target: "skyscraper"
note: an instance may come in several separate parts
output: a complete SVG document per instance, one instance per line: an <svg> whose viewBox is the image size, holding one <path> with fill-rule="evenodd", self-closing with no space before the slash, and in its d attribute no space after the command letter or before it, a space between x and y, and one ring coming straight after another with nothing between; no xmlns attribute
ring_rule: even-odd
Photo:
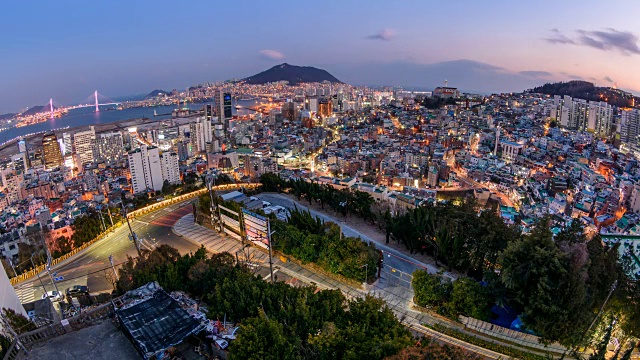
<svg viewBox="0 0 640 360"><path fill-rule="evenodd" d="M228 131L228 122L232 117L232 98L230 93L226 93L219 90L216 93L217 114L220 122L224 123L224 127L225 135Z"/></svg>
<svg viewBox="0 0 640 360"><path fill-rule="evenodd" d="M43 151L43 161L46 169L52 169L61 166L63 163L63 159L59 144L56 137L55 133L51 132L45 134L42 139Z"/></svg>
<svg viewBox="0 0 640 360"><path fill-rule="evenodd" d="M206 149L206 144L212 140L212 133L211 122L204 117L199 117L195 122L190 124L190 132L191 142L193 146L193 150L196 152L204 152ZM213 121L217 121L217 117L212 117Z"/></svg>
<svg viewBox="0 0 640 360"><path fill-rule="evenodd" d="M95 130L91 125L90 130L78 132L74 134L74 142L76 154L78 161L77 165L80 167L84 166L86 164L94 161Z"/></svg>
<svg viewBox="0 0 640 360"><path fill-rule="evenodd" d="M63 135L64 151L64 155L71 154L73 153L73 149L72 134L67 132L66 131Z"/></svg>
<svg viewBox="0 0 640 360"><path fill-rule="evenodd" d="M180 184L181 180L180 179L179 165L178 156L175 152L165 152L160 155L161 162L161 166L163 181L167 181L171 184Z"/></svg>

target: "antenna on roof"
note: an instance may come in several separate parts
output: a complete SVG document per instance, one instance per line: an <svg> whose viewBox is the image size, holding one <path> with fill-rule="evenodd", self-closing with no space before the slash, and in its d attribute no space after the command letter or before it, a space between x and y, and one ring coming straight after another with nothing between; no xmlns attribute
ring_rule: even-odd
<svg viewBox="0 0 640 360"><path fill-rule="evenodd" d="M445 79L444 84L445 82L445 87L449 86L448 85L448 80Z"/></svg>

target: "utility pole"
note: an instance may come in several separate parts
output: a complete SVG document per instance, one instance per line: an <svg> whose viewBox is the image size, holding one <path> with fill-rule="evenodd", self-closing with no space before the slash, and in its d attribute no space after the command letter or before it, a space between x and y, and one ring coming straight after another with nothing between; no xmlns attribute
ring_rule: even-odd
<svg viewBox="0 0 640 360"><path fill-rule="evenodd" d="M115 287L115 283L118 279L117 273L114 265L113 256L111 255L109 255L109 258L110 264L112 268L114 275L114 289Z"/></svg>
<svg viewBox="0 0 640 360"><path fill-rule="evenodd" d="M11 259L11 257L8 257L8 260L11 267L14 273L15 277L17 277L18 276L14 265Z"/></svg>
<svg viewBox="0 0 640 360"><path fill-rule="evenodd" d="M36 274L45 294L47 293L46 288L40 277L38 272L36 270ZM31 257L32 266L33 266L35 272L36 267L33 261L33 256L36 254L32 254Z"/></svg>
<svg viewBox="0 0 640 360"><path fill-rule="evenodd" d="M360 267L365 269L364 272L364 283L366 286L368 276L367 272L368 268L368 264L367 263Z"/></svg>
<svg viewBox="0 0 640 360"><path fill-rule="evenodd" d="M126 220L130 233L130 237L134 244L138 253L139 258L142 254L141 255L140 245L138 241L138 237L132 229L130 222L127 215L127 211L125 207L124 202L121 203L122 207L122 215Z"/></svg>
<svg viewBox="0 0 640 360"><path fill-rule="evenodd" d="M114 225L111 213L110 214L110 210L108 206L107 205L107 209L111 225L113 227Z"/></svg>
<svg viewBox="0 0 640 360"><path fill-rule="evenodd" d="M215 216L217 215L214 208L214 202L213 189L211 188L215 187L215 181L217 177L218 176L212 173L208 173L206 177L206 182L208 189L210 197L210 213L212 225L215 229L216 222L220 221L220 218Z"/></svg>
<svg viewBox="0 0 640 360"><path fill-rule="evenodd" d="M104 222L103 214L101 210L98 210L98 211L100 215L101 222L103 230L104 231L106 231L106 226Z"/></svg>
<svg viewBox="0 0 640 360"><path fill-rule="evenodd" d="M271 232L270 227L270 222L268 218L267 221L267 226L268 244L269 258L270 276L272 284L274 281L273 265L272 256L272 240L271 236L276 232Z"/></svg>
<svg viewBox="0 0 640 360"><path fill-rule="evenodd" d="M50 265L51 267L52 257L47 247L47 262L46 269L49 276L54 287L58 293L59 294L60 294L59 290L55 281L54 280L52 273L51 275L51 270Z"/></svg>

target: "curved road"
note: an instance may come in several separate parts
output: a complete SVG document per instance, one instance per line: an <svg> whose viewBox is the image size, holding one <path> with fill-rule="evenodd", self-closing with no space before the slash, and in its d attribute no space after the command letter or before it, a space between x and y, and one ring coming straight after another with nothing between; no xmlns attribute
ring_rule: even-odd
<svg viewBox="0 0 640 360"><path fill-rule="evenodd" d="M120 227L104 239L92 245L77 255L63 262L52 268L52 272L56 272L58 276L63 276L64 280L56 283L59 290L63 291L73 285L87 285L92 293L108 292L112 290L112 286L110 282L113 272L109 260L111 254L116 265L126 261L128 256L137 257L137 252L133 243L128 237L129 233L128 227L125 225ZM192 211L191 201L187 200L181 203L174 204L141 216L131 221L132 228L142 241L142 248L152 249L159 244L167 244L177 249L183 254L197 250L198 246L174 234L171 229L177 220ZM19 297L23 303L29 302L40 298L44 292L42 285L36 276L14 286ZM54 286L46 272L42 272L39 276L47 291L55 290Z"/></svg>

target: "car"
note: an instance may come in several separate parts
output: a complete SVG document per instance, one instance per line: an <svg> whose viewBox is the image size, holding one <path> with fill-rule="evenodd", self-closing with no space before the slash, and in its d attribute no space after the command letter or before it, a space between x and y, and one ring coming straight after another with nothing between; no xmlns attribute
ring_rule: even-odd
<svg viewBox="0 0 640 360"><path fill-rule="evenodd" d="M227 333L222 335L222 338L228 340L235 340L237 335L240 331L240 327L238 326L229 330Z"/></svg>
<svg viewBox="0 0 640 360"><path fill-rule="evenodd" d="M82 295L89 295L89 290L87 286L79 285L75 285L71 287L66 289L66 293L67 295L72 297Z"/></svg>
<svg viewBox="0 0 640 360"><path fill-rule="evenodd" d="M229 344L226 340L222 339L216 339L215 342L217 346L220 350L222 350L226 349L229 345Z"/></svg>
<svg viewBox="0 0 640 360"><path fill-rule="evenodd" d="M52 301L59 301L63 300L64 297L63 294L55 290L51 291L49 291L46 293L42 295L41 299L45 299L48 298Z"/></svg>

